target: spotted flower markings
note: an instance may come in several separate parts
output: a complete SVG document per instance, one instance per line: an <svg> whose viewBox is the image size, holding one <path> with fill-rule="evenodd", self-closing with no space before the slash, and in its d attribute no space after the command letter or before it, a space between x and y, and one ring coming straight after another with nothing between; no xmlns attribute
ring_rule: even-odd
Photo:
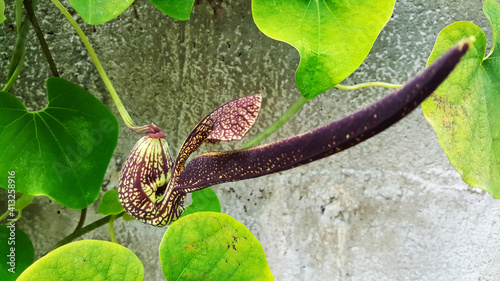
<svg viewBox="0 0 500 281"><path fill-rule="evenodd" d="M399 121L414 109L442 83L467 51L469 46L467 40L452 48L438 60L400 89L377 102L349 116L304 134L283 140L242 150L215 152L209 152L195 157L186 165L188 157L205 142L234 141L242 139L255 123L261 106L262 99L260 95L244 97L224 104L205 117L191 132L182 146L175 163L168 151L168 143L162 138L166 135L153 124L144 127L141 133L149 133L134 146L123 167L120 177L119 198L126 211L133 217L146 223L157 226L163 226L171 223L181 216L184 209L183 202L187 193L196 191L218 183L248 179L286 170L338 153L374 136Z"/></svg>
<svg viewBox="0 0 500 281"><path fill-rule="evenodd" d="M184 210L183 202L188 190L176 190L176 184L175 179L182 173L185 164L190 155L200 147L204 142L233 141L242 139L253 125L257 119L262 100L261 95L254 95L235 100L222 105L207 116L194 128L182 146L174 164L163 132L153 124L142 127L137 132L149 135L140 139L135 145L124 164L120 176L119 199L125 209L132 217L149 224L160 226L168 224L180 217Z"/></svg>
<svg viewBox="0 0 500 281"><path fill-rule="evenodd" d="M119 199L127 212L132 216L142 221L158 220L159 213L157 209L156 191L160 187L165 185L169 181L173 161L166 140L162 138L152 138L148 135L141 138L136 144L127 158L122 168L120 175Z"/></svg>

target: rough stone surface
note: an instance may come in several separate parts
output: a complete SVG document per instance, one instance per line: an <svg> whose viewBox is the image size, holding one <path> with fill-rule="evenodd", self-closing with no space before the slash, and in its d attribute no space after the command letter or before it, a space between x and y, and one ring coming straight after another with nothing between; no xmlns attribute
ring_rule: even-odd
<svg viewBox="0 0 500 281"><path fill-rule="evenodd" d="M347 151L296 169L261 178L213 187L222 201L223 210L247 226L261 242L276 280L500 280L500 239L500 201L494 200L491 195L463 183L442 151L433 131L418 109L401 122L374 138ZM154 122L166 131L169 142L176 150L195 124L218 105L241 96L262 93L264 98L263 109L256 126L245 140L250 139L271 124L299 97L294 81L294 73L299 61L298 52L289 45L269 39L258 30L251 17L251 1L211 0L197 1L190 22L180 22L164 16L147 1L138 0L123 14L111 22L96 26L84 25L78 15L74 14L92 43L102 63L133 119L139 124ZM360 68L343 83L350 84L372 81L402 83L424 68L438 32L447 25L458 20L472 21L485 30L491 42L490 26L482 12L482 0L407 0L397 1L393 16L379 37L370 54ZM118 114L116 109L82 44L70 25L50 1L40 1L37 15L62 76L90 91ZM268 140L270 141L295 135L336 120L375 101L391 91L384 89L366 89L353 92L330 90L308 103L300 113ZM18 224L33 240L38 258L54 244L72 231L79 219L79 211L67 209L45 197L38 197L23 213L23 219ZM144 264L147 280L164 280L158 257L158 247L165 228L149 227L136 221L128 223L118 220L115 227L118 241L135 252ZM44 84L51 73L32 31L28 38L26 65L12 91L32 110L42 109L46 103ZM117 187L119 168L139 136L129 132L120 119L120 136L118 145L103 184L103 192ZM0 81L4 81L14 43L13 14L8 12L9 19L0 27ZM83 237L108 240L107 228L103 227ZM88 223L97 219L97 202L89 207ZM205 145L204 149L232 149L239 144L222 144L214 146ZM5 191L1 190L0 202L5 206Z"/></svg>

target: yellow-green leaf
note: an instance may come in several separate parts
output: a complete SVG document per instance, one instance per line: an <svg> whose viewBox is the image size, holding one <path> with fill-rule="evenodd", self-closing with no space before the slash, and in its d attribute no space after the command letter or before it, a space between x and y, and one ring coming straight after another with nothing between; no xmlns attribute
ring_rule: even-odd
<svg viewBox="0 0 500 281"><path fill-rule="evenodd" d="M204 279L229 281L262 280L274 280L268 265L264 251L260 243L245 226L227 214L208 212L200 212L181 218L170 226L163 237L160 247L160 261L166 280L206 280Z"/></svg>
<svg viewBox="0 0 500 281"><path fill-rule="evenodd" d="M500 198L500 52L498 38L500 30L500 4L493 0L485 0L483 9L490 22L494 36L493 41L494 48L489 56L485 57L487 42L484 32L477 26L469 22L456 22L443 29L440 33L428 62L430 64L450 47L463 38L473 36L477 39L470 47L469 51L448 79L437 89L435 93L422 104L424 115L436 132L438 139L448 158L465 182L472 186L483 189L490 193L496 198Z"/></svg>
<svg viewBox="0 0 500 281"><path fill-rule="evenodd" d="M4 0L0 0L0 23L4 22L6 19L5 14L4 16L5 9L5 5Z"/></svg>
<svg viewBox="0 0 500 281"><path fill-rule="evenodd" d="M70 280L75 281L101 280L112 281L142 281L144 277L144 268L141 262L133 252L119 244L105 241L93 240L82 240L65 245L51 252L37 261L24 271L17 280L22 281Z"/></svg>

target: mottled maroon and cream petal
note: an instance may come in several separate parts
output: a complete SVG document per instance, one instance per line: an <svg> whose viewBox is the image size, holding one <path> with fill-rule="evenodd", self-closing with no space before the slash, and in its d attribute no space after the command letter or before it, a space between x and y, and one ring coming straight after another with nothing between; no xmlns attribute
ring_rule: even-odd
<svg viewBox="0 0 500 281"><path fill-rule="evenodd" d="M149 136L145 136L138 141L128 156L123 166L120 174L119 195L119 199L127 212L133 217L141 221L156 225L163 217L169 214L162 214L158 206L157 201L156 192L159 187L166 186L170 178L173 160L168 148L167 142L162 138L152 138Z"/></svg>
<svg viewBox="0 0 500 281"><path fill-rule="evenodd" d="M236 141L242 139L254 125L258 116L260 110L262 99L260 94L243 97L229 102L220 106L209 114L194 128L185 141L182 146L177 157L175 164L174 174L178 175L182 170L188 157L201 146L204 141L214 143L220 141Z"/></svg>

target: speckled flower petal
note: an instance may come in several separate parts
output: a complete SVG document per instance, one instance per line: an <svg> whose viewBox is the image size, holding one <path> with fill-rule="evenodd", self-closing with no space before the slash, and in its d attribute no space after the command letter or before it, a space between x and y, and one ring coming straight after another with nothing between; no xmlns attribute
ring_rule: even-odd
<svg viewBox="0 0 500 281"><path fill-rule="evenodd" d="M127 212L133 217L141 221L153 224L159 221L164 214L160 212L155 193L159 187L166 186L170 178L173 160L169 151L167 142L162 138L152 138L149 136L145 136L138 141L127 158L122 168L120 175L119 200Z"/></svg>

